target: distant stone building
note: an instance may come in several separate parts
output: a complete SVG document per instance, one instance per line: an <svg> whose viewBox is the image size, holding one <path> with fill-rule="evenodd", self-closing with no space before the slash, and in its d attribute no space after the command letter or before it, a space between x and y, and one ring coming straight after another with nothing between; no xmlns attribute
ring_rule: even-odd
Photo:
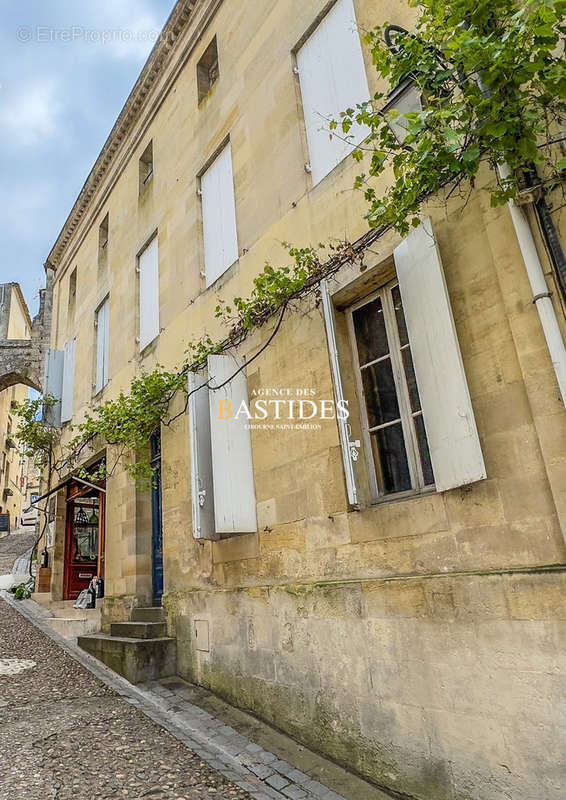
<svg viewBox="0 0 566 800"><path fill-rule="evenodd" d="M99 490L68 474L50 510L51 597L73 599L95 574L104 575L103 626L127 619L133 607L163 604L170 635L177 638L177 673L220 694L375 782L422 800L563 800L566 669L566 414L508 208L492 209L481 184L494 179L487 169L464 207L460 198L427 206L422 226L407 236L366 231L363 196L351 189L358 170L341 142L325 131L325 118L375 93L378 82L356 31L388 20L410 26L407 4L353 0L259 3L255 0L179 0L48 257L55 279L47 388L59 386L63 441L89 407L119 395L142 370L181 364L187 342L202 335L223 336L214 311L220 297L247 296L265 262L285 263L281 240L301 245L347 238L363 254L322 287L318 306L310 300L288 315L263 353L274 324L258 330L232 354L209 359L210 386L229 381L223 390L197 393L175 422L148 442L157 480L152 492L139 489L120 466ZM564 304L530 208L525 208L552 293L551 308L564 334ZM244 400L254 419L234 414ZM102 445L85 466L107 457ZM349 419L335 412L347 400Z"/></svg>
<svg viewBox="0 0 566 800"><path fill-rule="evenodd" d="M14 412L14 405L27 397L28 391L27 387L20 383L14 383L0 392L0 528L15 528L19 525L22 509L26 507L26 501L28 485L28 461L19 451L19 446L14 434L17 427L17 418ZM15 283L0 284L0 373L3 367L11 372L15 362L10 361L10 366L6 367L2 360L4 352L9 351L11 360L14 351L9 346L15 342L25 353L31 340L32 323L27 306L19 285ZM3 381L0 374L0 385Z"/></svg>

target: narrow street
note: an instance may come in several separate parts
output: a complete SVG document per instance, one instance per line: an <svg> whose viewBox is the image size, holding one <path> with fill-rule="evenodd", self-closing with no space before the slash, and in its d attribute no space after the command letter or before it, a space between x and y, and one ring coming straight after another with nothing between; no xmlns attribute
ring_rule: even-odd
<svg viewBox="0 0 566 800"><path fill-rule="evenodd" d="M10 572L16 559L25 553L33 544L35 540L35 534L33 526L30 530L19 530L7 536L0 538L0 575Z"/></svg>
<svg viewBox="0 0 566 800"><path fill-rule="evenodd" d="M8 602L0 596L0 800L11 800L19 796L28 800L74 800L85 795L102 799L161 800L245 800L387 800L390 796L251 716L228 705L210 692L174 677L133 686L72 644L43 631L39 606L32 600ZM33 542L33 535L15 534L0 541L3 570L8 572Z"/></svg>
<svg viewBox="0 0 566 800"><path fill-rule="evenodd" d="M226 780L185 746L98 680L0 598L0 800L12 800L17 797L27 800L69 800L80 797L176 800L202 800L213 797L224 800L243 800L248 794ZM31 546L34 536L25 532L0 539L0 574L10 571L14 560Z"/></svg>

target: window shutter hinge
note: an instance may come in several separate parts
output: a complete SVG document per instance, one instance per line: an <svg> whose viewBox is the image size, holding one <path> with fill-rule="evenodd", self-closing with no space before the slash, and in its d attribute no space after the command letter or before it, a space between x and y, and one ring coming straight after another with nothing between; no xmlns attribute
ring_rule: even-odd
<svg viewBox="0 0 566 800"><path fill-rule="evenodd" d="M139 266L139 265L135 267L135 270L137 274L140 274L141 270Z"/></svg>
<svg viewBox="0 0 566 800"><path fill-rule="evenodd" d="M350 453L350 457L352 461L356 462L359 456L360 440L356 440L354 441L349 441L348 444Z"/></svg>
<svg viewBox="0 0 566 800"><path fill-rule="evenodd" d="M293 70L293 74L297 76L299 75L299 70L298 66L294 66L292 72Z"/></svg>
<svg viewBox="0 0 566 800"><path fill-rule="evenodd" d="M310 163L305 163L304 168L306 173L310 174L312 173L312 169Z"/></svg>
<svg viewBox="0 0 566 800"><path fill-rule="evenodd" d="M198 197L202 197L202 191L200 188L196 190L196 193Z"/></svg>

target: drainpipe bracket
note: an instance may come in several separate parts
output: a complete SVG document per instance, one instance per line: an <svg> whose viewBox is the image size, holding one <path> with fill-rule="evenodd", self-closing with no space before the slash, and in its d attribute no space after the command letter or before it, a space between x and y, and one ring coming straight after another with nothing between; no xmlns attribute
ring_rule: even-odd
<svg viewBox="0 0 566 800"><path fill-rule="evenodd" d="M532 303L535 304L541 299L546 298L551 298L553 294L551 290L546 292L539 293L533 297Z"/></svg>
<svg viewBox="0 0 566 800"><path fill-rule="evenodd" d="M539 185L520 190L514 199L515 204L518 206L523 206L532 204L538 200L542 193L542 187Z"/></svg>

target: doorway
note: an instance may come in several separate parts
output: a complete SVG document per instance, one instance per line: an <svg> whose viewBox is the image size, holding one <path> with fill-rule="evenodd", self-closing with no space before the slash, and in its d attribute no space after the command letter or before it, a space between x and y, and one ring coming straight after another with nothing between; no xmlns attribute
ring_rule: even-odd
<svg viewBox="0 0 566 800"><path fill-rule="evenodd" d="M152 513L152 605L158 607L162 605L163 585L163 547L162 524L162 502L161 479L161 434L159 428L150 436L150 453L152 473L151 503Z"/></svg>
<svg viewBox="0 0 566 800"><path fill-rule="evenodd" d="M104 579L105 525L105 496L103 484L98 489L77 480L71 480L68 485L67 492L66 527L63 600L76 599L81 591L87 588L93 577L97 576Z"/></svg>

